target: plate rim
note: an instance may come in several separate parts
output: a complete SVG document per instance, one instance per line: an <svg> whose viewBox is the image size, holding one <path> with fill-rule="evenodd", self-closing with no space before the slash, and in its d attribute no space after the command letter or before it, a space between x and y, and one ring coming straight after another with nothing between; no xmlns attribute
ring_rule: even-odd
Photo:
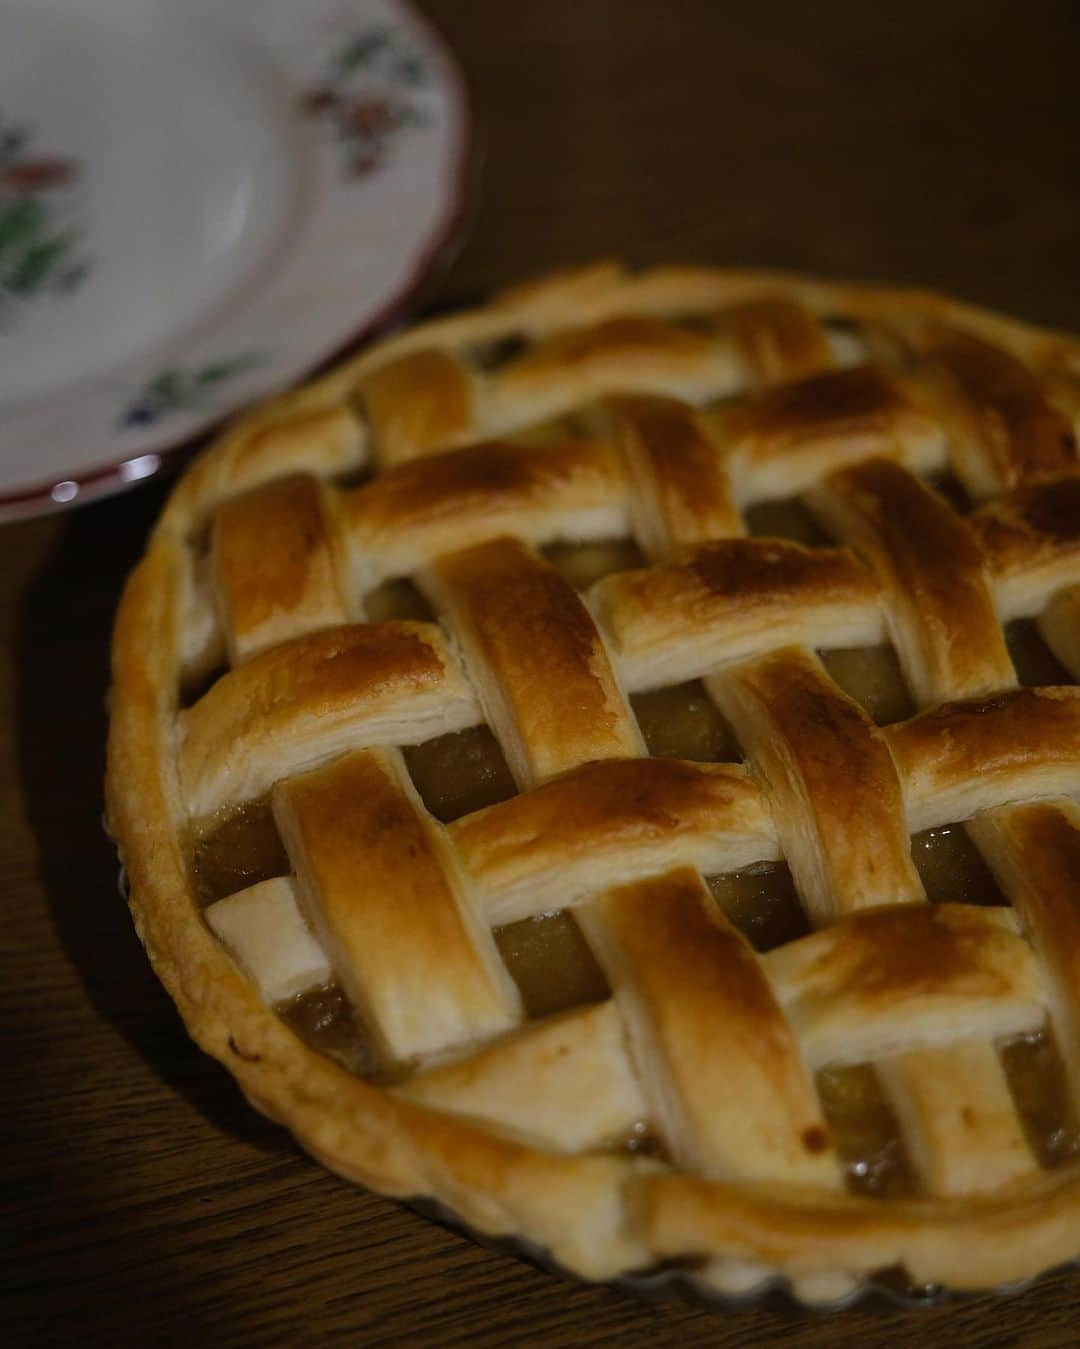
<svg viewBox="0 0 1080 1349"><path fill-rule="evenodd" d="M458 242L468 211L472 183L479 169L477 130L472 110L467 79L451 47L437 26L412 0L393 0L438 54L447 76L447 90L459 120L460 134L448 167L449 184L441 215L398 288L339 342L314 353L309 361L283 379L281 384L220 413L209 409L205 420L196 429L186 429L154 450L133 448L128 452L60 477L54 474L11 491L0 491L0 525L70 510L125 492L177 469L228 422L262 402L309 380L392 327L409 309L434 272L445 266ZM70 483L73 489L69 495L57 498L55 489Z"/></svg>

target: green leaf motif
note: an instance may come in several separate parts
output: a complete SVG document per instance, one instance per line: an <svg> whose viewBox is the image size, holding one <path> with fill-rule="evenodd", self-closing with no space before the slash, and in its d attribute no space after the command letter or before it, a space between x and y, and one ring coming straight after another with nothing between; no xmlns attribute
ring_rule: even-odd
<svg viewBox="0 0 1080 1349"><path fill-rule="evenodd" d="M58 263L72 253L75 243L72 233L62 233L29 245L5 280L6 287L14 294L24 296L32 294L42 288L51 278Z"/></svg>
<svg viewBox="0 0 1080 1349"><path fill-rule="evenodd" d="M167 367L151 378L121 416L122 425L128 427L149 425L168 413L202 407L214 390L235 377L262 364L266 357L264 353L252 351L204 363L187 369L177 366Z"/></svg>
<svg viewBox="0 0 1080 1349"><path fill-rule="evenodd" d="M426 83L427 75L426 67L420 57L412 55L406 55L399 58L394 66L394 74L400 83L409 87L419 87Z"/></svg>
<svg viewBox="0 0 1080 1349"><path fill-rule="evenodd" d="M249 353L232 358L205 365L196 372L194 377L198 387L211 386L228 380L260 363L263 358L255 353Z"/></svg>
<svg viewBox="0 0 1080 1349"><path fill-rule="evenodd" d="M345 162L352 177L368 177L387 163L392 142L406 129L428 126L431 114L416 103L413 94L427 85L430 73L423 54L414 47L407 36L386 25L366 29L348 40L330 61L328 79L308 92L299 102L308 117L317 117L343 148Z"/></svg>
<svg viewBox="0 0 1080 1349"><path fill-rule="evenodd" d="M186 380L184 373L177 369L166 369L150 380L146 387L146 393L155 400L164 403L176 403L183 399Z"/></svg>
<svg viewBox="0 0 1080 1349"><path fill-rule="evenodd" d="M0 209L0 257L13 253L33 242L46 226L46 213L44 205L34 197L28 196L13 201Z"/></svg>
<svg viewBox="0 0 1080 1349"><path fill-rule="evenodd" d="M352 40L339 55L337 63L337 70L339 77L344 78L358 70L371 64L378 55L389 46L391 36L388 29L373 29Z"/></svg>
<svg viewBox="0 0 1080 1349"><path fill-rule="evenodd" d="M68 292L81 283L89 273L90 260L79 256L80 232L68 226L63 197L56 195L76 170L74 163L54 157L35 159L26 155L28 132L23 128L13 128L0 118L0 303L0 318L12 313L16 302L23 302L48 291Z"/></svg>

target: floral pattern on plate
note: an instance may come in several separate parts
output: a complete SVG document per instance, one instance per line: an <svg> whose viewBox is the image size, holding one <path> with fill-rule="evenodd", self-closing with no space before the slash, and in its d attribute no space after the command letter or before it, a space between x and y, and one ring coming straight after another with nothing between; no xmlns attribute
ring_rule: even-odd
<svg viewBox="0 0 1080 1349"><path fill-rule="evenodd" d="M334 55L326 81L302 96L301 110L329 128L341 146L348 175L361 178L373 174L385 164L397 136L407 128L425 125L428 115L416 95L428 83L428 69L422 55L396 29L374 25L348 40Z"/></svg>
<svg viewBox="0 0 1080 1349"><path fill-rule="evenodd" d="M0 317L18 301L27 301L43 294L70 291L84 279L90 264L82 253L80 232L73 224L66 198L79 169L74 160L30 152L31 131L26 127L6 120L0 113Z"/></svg>
<svg viewBox="0 0 1080 1349"><path fill-rule="evenodd" d="M0 522L105 496L161 471L221 419L280 390L391 320L409 300L459 229L469 176L469 121L464 86L452 55L410 0L261 0L256 4L187 0L180 6L18 6L18 41L0 45L0 67L8 93L0 124Z"/></svg>
<svg viewBox="0 0 1080 1349"><path fill-rule="evenodd" d="M191 367L171 366L160 371L148 381L123 414L121 421L124 427L143 427L151 424L167 413L205 408L212 400L213 394L226 383L261 364L266 359L263 353L250 352L227 358L210 361Z"/></svg>

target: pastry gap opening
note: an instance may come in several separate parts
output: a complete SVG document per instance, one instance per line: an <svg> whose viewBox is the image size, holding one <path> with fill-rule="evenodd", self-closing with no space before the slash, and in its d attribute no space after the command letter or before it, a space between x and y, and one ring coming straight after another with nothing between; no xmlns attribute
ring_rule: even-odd
<svg viewBox="0 0 1080 1349"><path fill-rule="evenodd" d="M403 749L407 770L428 811L443 824L516 795L517 789L498 741L488 725L482 724L462 731L449 733Z"/></svg>
<svg viewBox="0 0 1080 1349"><path fill-rule="evenodd" d="M743 758L738 742L730 725L707 693L701 679L632 695L629 700L651 756L677 758L703 762L739 762Z"/></svg>
<svg viewBox="0 0 1080 1349"><path fill-rule="evenodd" d="M818 322L824 333L833 359L839 367L845 368L865 362L869 356L869 349L862 326L857 320L848 317L831 315L819 318Z"/></svg>
<svg viewBox="0 0 1080 1349"><path fill-rule="evenodd" d="M723 321L721 315L716 311L706 311L702 312L671 315L667 316L665 320L670 327L678 330L707 335L714 335L723 329Z"/></svg>
<svg viewBox="0 0 1080 1349"><path fill-rule="evenodd" d="M816 1074L816 1086L824 1114L835 1143L848 1189L859 1195L887 1199L913 1195L918 1191L918 1178L911 1164L898 1122L872 1066L864 1064L825 1067Z"/></svg>
<svg viewBox="0 0 1080 1349"><path fill-rule="evenodd" d="M538 1018L603 1000L611 996L611 990L603 973L574 918L564 910L519 921L494 929L494 938L502 959L520 991L529 1018Z"/></svg>
<svg viewBox="0 0 1080 1349"><path fill-rule="evenodd" d="M903 676L897 655L892 645L886 643L870 647L845 647L819 651L820 658L831 678L850 697L860 704L876 724L883 726L907 719L915 714L916 708Z"/></svg>
<svg viewBox="0 0 1080 1349"><path fill-rule="evenodd" d="M349 469L334 478L334 484L340 491L350 491L365 486L375 475L374 465L370 457L366 462Z"/></svg>
<svg viewBox="0 0 1080 1349"><path fill-rule="evenodd" d="M1012 1095L1027 1138L1034 1154L1043 1167L1052 1168L1080 1157L1080 1120L1069 1096L1065 1066L1052 1028L1048 1024L1038 1031L1009 1039L999 1045L1000 1055Z"/></svg>
<svg viewBox="0 0 1080 1349"><path fill-rule="evenodd" d="M209 515L201 517L194 522L186 537L186 543L191 555L192 564L196 567L205 565L210 556L216 513L220 502L212 508Z"/></svg>
<svg viewBox="0 0 1080 1349"><path fill-rule="evenodd" d="M642 1120L635 1123L627 1136L609 1150L618 1154L627 1154L638 1157L647 1157L654 1160L669 1162L671 1158L663 1141L653 1130L647 1120Z"/></svg>
<svg viewBox="0 0 1080 1349"><path fill-rule="evenodd" d="M524 354L530 345L527 335L517 332L470 344L464 349L462 354L467 361L481 371L488 373L496 371Z"/></svg>
<svg viewBox="0 0 1080 1349"><path fill-rule="evenodd" d="M498 438L516 445L531 446L556 444L570 440L593 439L597 436L596 423L584 409L564 413L541 421L517 427Z"/></svg>
<svg viewBox="0 0 1080 1349"><path fill-rule="evenodd" d="M1071 674L1060 662L1043 639L1034 619L1023 618L1010 621L1004 627L1005 641L1019 681L1022 685L1035 687L1076 683Z"/></svg>
<svg viewBox="0 0 1080 1349"><path fill-rule="evenodd" d="M308 1047L332 1059L357 1076L371 1077L378 1069L378 1059L372 1038L355 1013L342 988L335 981L323 986L307 990L291 999L275 1004L274 1010Z"/></svg>
<svg viewBox="0 0 1080 1349"><path fill-rule="evenodd" d="M785 862L763 861L734 872L706 877L710 891L723 912L758 952L765 952L807 936L812 929L800 901L789 868Z"/></svg>
<svg viewBox="0 0 1080 1349"><path fill-rule="evenodd" d="M179 688L179 709L184 710L193 706L230 670L228 664L222 660L204 668L197 668L181 673Z"/></svg>
<svg viewBox="0 0 1080 1349"><path fill-rule="evenodd" d="M707 422L715 417L714 429L722 432L724 425L724 417L727 412L746 402L751 395L748 386L741 382L738 388L728 392L706 397L698 406L706 415Z"/></svg>
<svg viewBox="0 0 1080 1349"><path fill-rule="evenodd" d="M986 906L1008 906L1008 900L998 886L989 867L971 840L962 824L951 823L911 835L910 845L912 858L930 901L934 903L945 902Z"/></svg>
<svg viewBox="0 0 1080 1349"><path fill-rule="evenodd" d="M903 1265L893 1265L871 1271L870 1278L874 1285L886 1288L894 1295L904 1300L931 1303L942 1297L944 1291L941 1285L930 1283L916 1283Z"/></svg>
<svg viewBox="0 0 1080 1349"><path fill-rule="evenodd" d="M557 568L567 581L578 590L585 590L600 579L618 572L643 568L648 562L633 538L577 542L560 542L549 545L542 550L542 555Z"/></svg>
<svg viewBox="0 0 1080 1349"><path fill-rule="evenodd" d="M827 333L845 334L863 339L863 327L861 322L856 318L846 315L829 314L817 317L819 324Z"/></svg>
<svg viewBox="0 0 1080 1349"><path fill-rule="evenodd" d="M426 598L410 578L403 577L385 582L367 593L363 599L363 609L368 621L373 623L394 620L435 621L436 616Z"/></svg>
<svg viewBox="0 0 1080 1349"><path fill-rule="evenodd" d="M924 480L927 485L940 495L957 514L964 515L969 514L973 507L972 500L958 478L949 468L941 468L926 474Z"/></svg>
<svg viewBox="0 0 1080 1349"><path fill-rule="evenodd" d="M793 541L807 547L819 547L832 546L834 542L799 498L762 500L751 505L743 512L748 531L752 537L778 538Z"/></svg>
<svg viewBox="0 0 1080 1349"><path fill-rule="evenodd" d="M273 818L270 797L266 795L243 805L224 808L210 816L193 822L190 833L190 862L196 897L203 907L263 881L289 875L291 871L289 859Z"/></svg>

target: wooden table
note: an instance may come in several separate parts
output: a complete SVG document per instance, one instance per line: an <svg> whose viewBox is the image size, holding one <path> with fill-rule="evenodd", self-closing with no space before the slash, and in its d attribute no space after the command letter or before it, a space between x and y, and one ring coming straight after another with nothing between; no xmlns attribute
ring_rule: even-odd
<svg viewBox="0 0 1080 1349"><path fill-rule="evenodd" d="M915 1314L865 1308L821 1320L776 1307L719 1315L564 1282L442 1230L399 1206L343 1184L300 1155L283 1132L250 1112L223 1071L193 1048L148 967L115 889L115 861L99 827L108 632L119 589L163 497L155 485L118 500L0 531L0 861L4 1075L4 1275L13 1293L0 1330L13 1342L262 1344L341 1340L356 1344L852 1344L1071 1345L1080 1340L1080 1273L1052 1275L1028 1293ZM554 265L616 252L641 263L677 256L931 283L1034 319L1080 328L1078 154L1075 95L1080 7L1069 2L897 4L594 0L463 1L428 6L463 59L486 136L486 173L464 249L432 293L441 303L476 298L494 285Z"/></svg>

